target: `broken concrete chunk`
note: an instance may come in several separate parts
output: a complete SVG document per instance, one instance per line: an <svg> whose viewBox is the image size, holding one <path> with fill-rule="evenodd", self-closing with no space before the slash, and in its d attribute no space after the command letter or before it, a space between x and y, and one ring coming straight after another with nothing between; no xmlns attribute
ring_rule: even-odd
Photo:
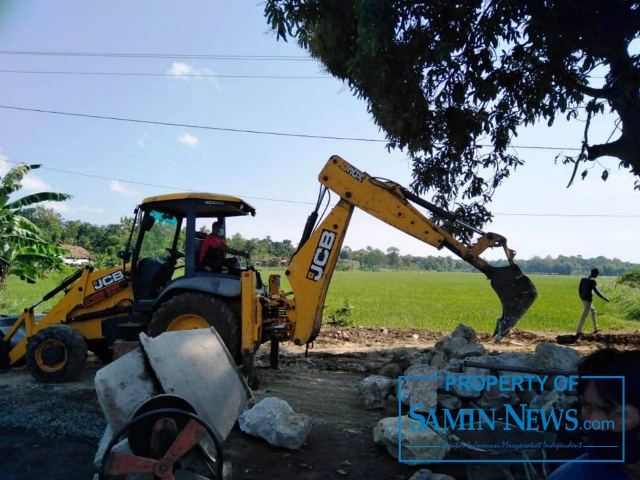
<svg viewBox="0 0 640 480"><path fill-rule="evenodd" d="M155 387L150 375L146 369L145 359L141 350L137 349L128 353L97 371L94 382L99 404L113 430L118 431L126 424L139 406L148 399L160 393Z"/></svg>
<svg viewBox="0 0 640 480"><path fill-rule="evenodd" d="M400 392L402 396L401 400L404 404L408 405L420 403L424 405L424 411L436 406L437 400L438 378L402 378ZM415 363L406 370L405 376L414 377L438 377L439 371L427 365Z"/></svg>
<svg viewBox="0 0 640 480"><path fill-rule="evenodd" d="M440 407L445 408L450 410L454 410L458 409L462 407L462 401L457 397L452 395L446 394L440 393L442 394L438 394L437 400Z"/></svg>
<svg viewBox="0 0 640 480"><path fill-rule="evenodd" d="M468 388L466 384L462 383L465 388L461 388L458 379L450 386L450 388L454 395L459 397L463 399L474 399L480 397L482 391L477 391L472 388ZM448 377L458 377L462 376L463 380L468 378L467 374L449 372Z"/></svg>
<svg viewBox="0 0 640 480"><path fill-rule="evenodd" d="M459 358L469 357L476 356L480 356L485 354L486 350L484 346L478 343L469 343L462 346L452 353L454 357Z"/></svg>
<svg viewBox="0 0 640 480"><path fill-rule="evenodd" d="M581 354L572 348L559 345L547 342L537 344L535 351L535 358L539 368L559 370L575 370L582 359Z"/></svg>
<svg viewBox="0 0 640 480"><path fill-rule="evenodd" d="M444 353L448 357L450 357L461 348L467 345L467 340L461 337L446 337L435 344L436 349Z"/></svg>
<svg viewBox="0 0 640 480"><path fill-rule="evenodd" d="M483 392L480 398L475 401L478 406L486 410L496 409L497 410L504 408L508 404L516 405L520 400L515 392L504 392L494 385L488 390Z"/></svg>
<svg viewBox="0 0 640 480"><path fill-rule="evenodd" d="M472 328L459 324L450 336L446 336L435 344L435 349L442 354L448 359L452 357L459 358L484 355L486 352L485 348L477 341L477 337L475 332ZM442 368L439 364L437 368Z"/></svg>
<svg viewBox="0 0 640 480"><path fill-rule="evenodd" d="M391 362L399 364L403 370L406 370L411 364L414 358L413 356L409 351L409 350L403 347L399 347L392 350L392 355Z"/></svg>
<svg viewBox="0 0 640 480"><path fill-rule="evenodd" d="M147 359L165 393L177 395L192 405L198 415L217 432L222 440L226 439L235 424L239 414L244 410L248 400L252 397L251 391L220 336L212 326L211 328L166 332L153 338L141 333L139 338Z"/></svg>
<svg viewBox="0 0 640 480"><path fill-rule="evenodd" d="M395 381L391 378L379 375L373 375L363 379L358 386L358 391L364 407L367 409L383 408L385 405L385 399L395 390Z"/></svg>
<svg viewBox="0 0 640 480"><path fill-rule="evenodd" d="M382 366L379 371L379 375L393 378L397 378L403 374L404 370L398 363L393 362L387 363Z"/></svg>
<svg viewBox="0 0 640 480"><path fill-rule="evenodd" d="M434 368L439 369L443 369L447 367L448 363L446 355L442 352L437 352L436 354L432 356L430 363L430 365Z"/></svg>
<svg viewBox="0 0 640 480"><path fill-rule="evenodd" d="M498 370L498 373L502 375L507 374L511 375L516 374L521 375L524 377L530 377L534 375L521 372L516 372L509 370L502 370L501 367L515 367L520 370L528 371L533 369L540 368L537 358L533 355L515 352L506 352L493 355L483 355L478 357L470 358L470 361L478 362L489 365L494 369Z"/></svg>
<svg viewBox="0 0 640 480"><path fill-rule="evenodd" d="M401 430L402 456L402 460L420 460L415 463L424 463L426 464L443 459L448 450L445 440L440 437L436 432L429 428L421 428L418 421L411 419L407 416L400 417L388 417L379 421L374 428L373 435L375 443L385 447L389 454L395 458L398 458L399 430ZM425 446L426 444L435 448L412 448L412 446ZM399 427L399 419L400 421L401 429Z"/></svg>
<svg viewBox="0 0 640 480"><path fill-rule="evenodd" d="M463 338L469 342L477 342L477 337L476 333L473 328L470 327L463 324L458 324L450 336L455 337L459 337Z"/></svg>
<svg viewBox="0 0 640 480"><path fill-rule="evenodd" d="M275 397L266 397L250 409L243 412L238 419L240 429L245 433L262 438L272 445L295 450L300 448L310 433L312 426L311 417L305 414L295 413L286 401Z"/></svg>
<svg viewBox="0 0 640 480"><path fill-rule="evenodd" d="M481 368L476 367L464 366L462 370L466 375L474 377L477 376L485 376L489 375L490 371L489 369ZM466 358L462 360L463 364L466 359ZM470 358L470 360L474 360L476 359Z"/></svg>
<svg viewBox="0 0 640 480"><path fill-rule="evenodd" d="M455 480L455 478L445 474L432 473L429 469L420 469L411 476L408 480Z"/></svg>
<svg viewBox="0 0 640 480"><path fill-rule="evenodd" d="M460 372L462 367L462 364L460 360L456 358L452 358L452 360L451 358L447 364L446 369L446 370L454 372Z"/></svg>

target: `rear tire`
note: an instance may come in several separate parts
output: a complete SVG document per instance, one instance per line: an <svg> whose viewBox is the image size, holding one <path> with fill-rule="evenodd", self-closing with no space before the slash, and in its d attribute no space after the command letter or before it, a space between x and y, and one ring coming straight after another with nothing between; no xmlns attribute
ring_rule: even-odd
<svg viewBox="0 0 640 480"><path fill-rule="evenodd" d="M67 325L52 325L41 330L28 339L26 354L26 364L31 374L38 380L44 382L65 382L75 378L87 359L87 345L85 339L79 331Z"/></svg>
<svg viewBox="0 0 640 480"><path fill-rule="evenodd" d="M241 362L240 349L241 340L240 319L233 312L230 306L219 298L204 293L194 292L186 292L175 295L164 302L153 315L148 327L148 334L153 337L157 336L166 331L173 331L182 329L178 323L177 327L174 320L186 317L201 318L209 325L214 327L224 342L231 355L237 363Z"/></svg>

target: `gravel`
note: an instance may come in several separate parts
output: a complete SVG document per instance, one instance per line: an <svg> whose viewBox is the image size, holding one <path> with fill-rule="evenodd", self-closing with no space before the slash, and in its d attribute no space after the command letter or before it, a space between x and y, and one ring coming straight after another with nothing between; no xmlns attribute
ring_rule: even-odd
<svg viewBox="0 0 640 480"><path fill-rule="evenodd" d="M75 385L75 388L70 388L70 384L58 385L31 383L26 383L19 384L0 384L0 430L11 429L25 430L32 432L38 436L47 438L73 437L99 441L105 428L106 423L97 401L97 397L93 388Z"/></svg>

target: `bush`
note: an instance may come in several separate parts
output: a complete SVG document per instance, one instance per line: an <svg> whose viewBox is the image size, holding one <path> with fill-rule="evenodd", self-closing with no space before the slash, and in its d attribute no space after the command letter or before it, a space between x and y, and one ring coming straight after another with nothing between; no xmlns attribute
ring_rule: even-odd
<svg viewBox="0 0 640 480"><path fill-rule="evenodd" d="M626 272L619 277L618 283L626 284L631 286L640 287L640 269L633 269Z"/></svg>
<svg viewBox="0 0 640 480"><path fill-rule="evenodd" d="M620 279L615 286L606 290L606 295L609 297L613 311L614 311L630 320L640 321L640 283L634 284L630 282L622 282Z"/></svg>
<svg viewBox="0 0 640 480"><path fill-rule="evenodd" d="M332 326L345 327L352 326L354 322L351 316L351 312L353 308L353 305L350 305L348 300L344 300L342 307L335 308L328 316L329 319L327 323Z"/></svg>

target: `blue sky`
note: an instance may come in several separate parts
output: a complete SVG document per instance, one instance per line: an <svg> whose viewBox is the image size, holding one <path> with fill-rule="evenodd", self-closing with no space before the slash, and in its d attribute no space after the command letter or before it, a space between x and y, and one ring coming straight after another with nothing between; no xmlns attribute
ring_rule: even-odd
<svg viewBox="0 0 640 480"><path fill-rule="evenodd" d="M314 203L318 188L317 174L331 154L338 154L365 171L409 185L410 165L402 151L387 152L384 143L373 143L264 136L76 118L0 109L0 169L16 161L39 163L46 167L140 182L243 196L258 209L257 217L232 220L227 227L230 234L237 231L246 236L298 240L311 204L251 199L257 197ZM333 78L293 80L222 78L84 76L0 73L1 104L25 107L234 128L383 139L382 134L366 112L366 104L353 96L345 85ZM242 55L306 55L294 43L277 42L267 26L259 3L240 1L111 1L107 2L0 0L0 50ZM633 179L628 172L618 170L615 158L600 161L612 171L607 183L598 179L603 167L595 166L586 179L566 190L570 167L554 165L555 151L517 150L526 162L498 192L493 205L496 220L486 228L505 235L521 259L537 255L602 255L640 263L640 192L633 192ZM0 70L25 70L323 76L322 66L314 61L253 61L0 55ZM130 213L141 198L174 190L66 174L43 169L30 176L24 187L31 190L50 189L71 193L75 198L57 207L66 218L109 224ZM361 212L356 212L345 243L353 248L397 246L402 252L420 255L438 254L433 248L398 232ZM521 130L513 144L577 147L581 142L583 124L558 121L553 127L540 126ZM596 121L591 140L606 140L613 126L611 117ZM605 215L601 217L548 216L557 215ZM619 219L610 215L637 215ZM498 250L487 258L499 258Z"/></svg>

